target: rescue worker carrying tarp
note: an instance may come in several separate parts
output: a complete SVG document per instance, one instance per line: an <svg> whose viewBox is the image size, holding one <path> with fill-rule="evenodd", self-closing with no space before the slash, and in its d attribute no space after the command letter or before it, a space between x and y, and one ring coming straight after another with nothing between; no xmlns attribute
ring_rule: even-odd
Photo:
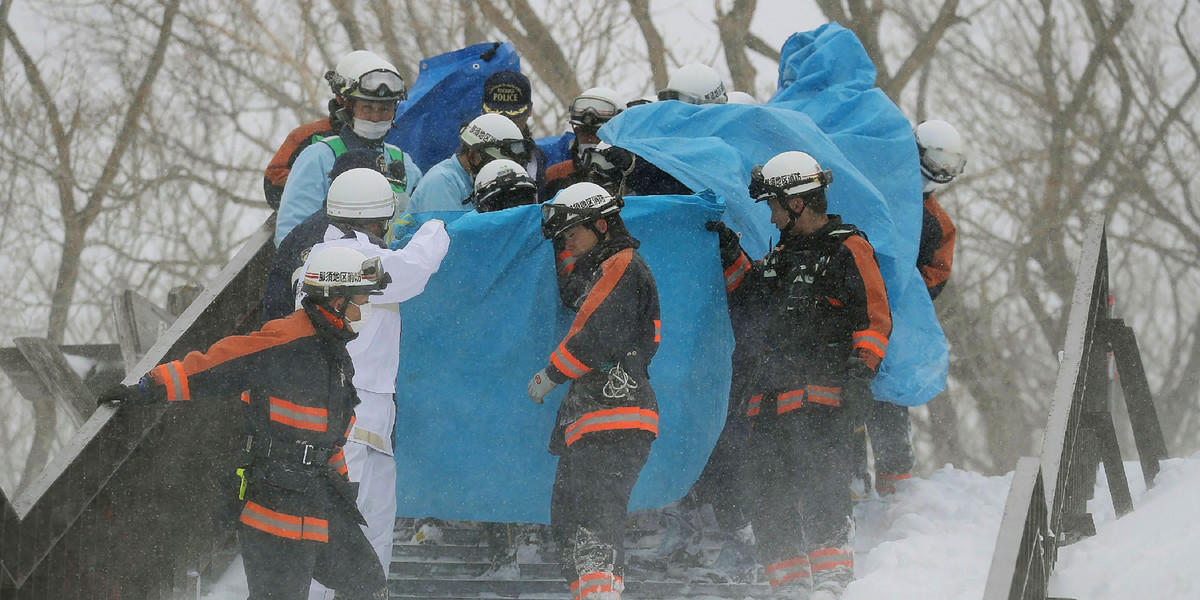
<svg viewBox="0 0 1200 600"><path fill-rule="evenodd" d="M396 207L395 192L381 173L369 168L356 168L339 175L329 187L328 210L337 223L328 225L322 242L312 247L310 262L328 248L349 248L371 259L378 259L392 280L362 309L366 324L346 347L354 367L353 383L360 401L345 450L350 479L359 485L357 505L366 522L364 532L375 551L385 574L390 571L397 504L397 476L393 453L393 429L396 418L395 389L400 358L401 317L399 304L420 294L433 274L437 272L449 248L449 239L442 221L432 220L422 226L403 249L393 250L385 248L381 238ZM327 597L316 583L309 599ZM303 291L292 302L303 303Z"/></svg>
<svg viewBox="0 0 1200 600"><path fill-rule="evenodd" d="M730 303L746 303L765 318L766 346L749 385L748 415L754 420L749 446L754 494L751 513L761 561L777 598L839 599L853 577L853 525L850 489L853 430L871 401L870 384L886 351L892 324L886 292L872 247L860 230L827 212L825 192L833 176L806 153L789 150L752 170L750 197L769 203L772 223L781 231L781 241L762 261L752 262L739 246L737 235L721 222L710 222L709 228L718 232Z"/></svg>
<svg viewBox="0 0 1200 600"><path fill-rule="evenodd" d="M295 226L322 207L331 181L329 174L337 157L349 150L364 148L372 149L379 157L379 168L391 181L403 206L421 180L422 172L401 149L383 140L391 128L398 103L407 99L407 88L397 70L391 63L373 55L355 63L349 77L334 79L341 87L346 106L345 123L336 136L326 138L305 148L296 159L284 189L278 211L274 241L277 247Z"/></svg>
<svg viewBox="0 0 1200 600"><path fill-rule="evenodd" d="M365 325L360 309L390 281L379 262L349 248L330 248L314 255L304 275L303 308L248 335L226 337L208 349L155 367L137 385L112 387L100 396L99 401L132 404L172 403L242 396L246 428L240 483L229 486L231 515L238 515L238 533L251 600L299 600L307 598L312 578L337 591L339 598L387 600L384 572L360 526L364 522L355 505L355 490L348 477L343 447L354 421L354 408L359 402L353 386L354 371L346 346Z"/></svg>
<svg viewBox="0 0 1200 600"><path fill-rule="evenodd" d="M595 184L584 182L568 187L542 208L543 235L548 239L562 238L568 251L578 258L572 271L560 280L566 305L577 314L567 334L549 358L549 364L531 379L527 394L538 405L555 386L571 381L559 408L549 450L559 458L551 500L551 520L563 574L575 600L619 600L624 586L624 529L629 498L658 432L658 406L647 371L660 342L659 298L653 274L636 249L640 243L629 234L619 214L622 203Z"/></svg>
<svg viewBox="0 0 1200 600"><path fill-rule="evenodd" d="M956 238L956 227L933 195L935 190L961 174L966 162L963 140L954 126L943 120L927 120L913 128L919 154L923 184L923 221L916 264L932 299L936 299L943 290L950 275ZM865 423L856 434L857 479L853 487L865 491L870 484L870 473L867 467L866 438L869 434L875 469L874 489L881 496L894 494L898 483L910 479L915 460L909 407L881 400L872 404Z"/></svg>

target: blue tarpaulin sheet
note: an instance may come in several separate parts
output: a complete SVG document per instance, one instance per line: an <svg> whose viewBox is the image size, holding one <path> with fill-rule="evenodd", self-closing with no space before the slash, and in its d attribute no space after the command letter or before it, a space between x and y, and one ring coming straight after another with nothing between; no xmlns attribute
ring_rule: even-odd
<svg viewBox="0 0 1200 600"><path fill-rule="evenodd" d="M398 107L393 126L386 140L402 149L423 172L454 153L459 146L458 133L460 126L478 116L481 111L482 91L485 80L492 73L504 70L520 71L520 59L510 43L481 43L423 60L419 65L419 73L409 92L409 99Z"/></svg>
<svg viewBox="0 0 1200 600"><path fill-rule="evenodd" d="M548 522L550 494L557 460L546 451L558 404L567 386L559 386L540 407L529 400L525 387L566 333L574 316L559 300L551 244L541 237L539 207L529 206L489 213L420 213L416 219L442 218L449 222L450 252L424 292L401 306L404 322L397 390L396 465L400 515L508 522ZM703 228L706 222L720 217L723 207L715 195L631 197L622 213L656 279L662 305L661 346L649 369L660 407L660 432L631 499L630 509L660 506L684 495L702 470L724 424L731 371L732 339L715 236Z"/></svg>
<svg viewBox="0 0 1200 600"><path fill-rule="evenodd" d="M785 44L781 53L780 90L766 105L695 105L673 101L653 103L628 109L600 129L600 138L648 160L694 190L712 189L727 202L726 223L743 234L743 248L753 257L762 257L777 234L765 203L755 204L747 194L751 168L786 150L803 150L835 174L828 191L830 210L866 232L874 245L891 302L894 328L887 356L872 387L879 399L910 406L924 404L944 389L948 368L947 344L915 264L922 216L921 182L917 154L910 123L893 103L874 86L875 71L858 39L847 29L831 23L810 32L795 34Z"/></svg>

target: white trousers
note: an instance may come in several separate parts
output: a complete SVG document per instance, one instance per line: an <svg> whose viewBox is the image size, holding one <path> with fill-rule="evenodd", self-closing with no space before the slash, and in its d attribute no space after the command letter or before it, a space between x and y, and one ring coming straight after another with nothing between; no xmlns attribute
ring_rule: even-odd
<svg viewBox="0 0 1200 600"><path fill-rule="evenodd" d="M368 540L376 551L386 576L390 571L397 501L396 490L396 469L393 457L364 444L352 440L347 442L344 449L350 481L359 483L357 505L368 524L362 528ZM332 600L334 593L313 580L310 589L309 600Z"/></svg>

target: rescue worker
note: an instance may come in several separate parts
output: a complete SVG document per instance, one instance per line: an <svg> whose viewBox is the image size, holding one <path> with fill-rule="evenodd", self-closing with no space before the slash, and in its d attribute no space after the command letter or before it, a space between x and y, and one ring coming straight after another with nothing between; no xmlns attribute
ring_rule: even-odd
<svg viewBox="0 0 1200 600"><path fill-rule="evenodd" d="M242 455L241 484L231 486L231 514L238 514L238 533L251 600L300 600L306 597L313 577L336 591L340 598L386 600L388 595L384 573L359 525L364 522L355 505L355 491L348 477L343 447L354 421L357 399L352 382L355 372L345 346L368 324L361 309L369 305L369 296L380 293L389 279L378 263L349 248L331 248L314 254L304 275L302 308L248 335L223 338L203 353L191 352L185 358L158 365L133 386L118 385L104 392L98 401L138 405L242 397L247 435Z"/></svg>
<svg viewBox="0 0 1200 600"><path fill-rule="evenodd" d="M618 114L624 109L624 104L617 92L608 88L594 87L585 91L573 100L569 108L569 121L575 136L571 144L571 158L546 168L546 191L551 197L561 190L572 184L588 180L588 173L581 163L587 150L597 147L602 142L597 135L598 129Z"/></svg>
<svg viewBox="0 0 1200 600"><path fill-rule="evenodd" d="M696 105L715 104L724 104L728 102L728 96L722 79L710 66L698 63L692 63L681 67L674 72L669 79L667 87L657 93L657 97L659 101L676 100Z"/></svg>
<svg viewBox="0 0 1200 600"><path fill-rule="evenodd" d="M741 304L764 317L766 344L749 385L748 415L754 426L748 445L754 489L752 520L761 562L776 598L839 599L853 578L853 523L850 492L853 431L871 401L869 386L886 351L892 323L885 289L872 247L862 233L836 215L826 213L826 190L833 176L807 153L789 150L753 169L750 190L752 199L769 202L772 223L782 232L780 242L762 261L752 262L740 248L737 235L718 220L708 226L718 232L730 303Z"/></svg>
<svg viewBox="0 0 1200 600"><path fill-rule="evenodd" d="M395 194L388 180L379 172L368 168L356 168L339 175L329 187L328 212L338 215L324 233L324 240L311 249L314 259L327 249L347 248L379 261L392 280L360 310L371 317L346 348L354 367L353 384L360 402L345 448L345 459L351 480L359 484L357 505L365 520L364 532L375 552L386 576L390 569L397 504L396 469L393 457L393 428L396 417L395 388L400 358L401 316L398 304L421 293L447 253L449 240L442 221L432 220L424 224L402 250L392 250L385 248L381 238L395 209ZM323 587L315 583L311 598L322 598Z"/></svg>
<svg viewBox="0 0 1200 600"><path fill-rule="evenodd" d="M470 209L470 197L473 191L473 180L483 166L492 160L506 158L523 165L528 162L530 146L514 123L501 115L485 114L474 119L459 132L460 147L454 155L431 167L423 182L414 192L407 210L414 214L433 211L465 211Z"/></svg>
<svg viewBox="0 0 1200 600"><path fill-rule="evenodd" d="M297 158L284 188L276 220L275 244L279 245L294 227L321 208L331 181L329 174L337 157L351 149L368 148L380 156L380 167L396 189L401 205L407 205L408 194L420 184L422 173L415 163L396 146L383 142L391 127L398 103L407 98L407 89L396 68L376 55L354 63L355 70L344 81L343 95L346 105L345 123L336 136L325 138L303 150Z"/></svg>
<svg viewBox="0 0 1200 600"><path fill-rule="evenodd" d="M529 156L527 161L520 161L527 166L527 171L538 185L538 203L548 200L546 185L547 160L544 152L534 141L529 124L532 114L532 94L529 79L518 71L504 70L491 73L484 82L481 106L482 114L498 114L509 118L520 130L529 147Z"/></svg>
<svg viewBox="0 0 1200 600"><path fill-rule="evenodd" d="M569 308L577 313L569 332L549 358L548 364L528 382L528 395L538 405L555 386L571 382L558 411L549 446L550 452L559 457L551 501L551 520L562 571L576 600L619 600L624 586L624 528L629 498L658 431L658 408L647 370L659 344L660 321L658 295L654 276L636 249L640 243L629 234L620 216L621 202L595 184L584 182L568 187L542 208L543 235L548 239L562 238L568 251L578 258L573 269L560 283Z"/></svg>
<svg viewBox="0 0 1200 600"><path fill-rule="evenodd" d="M923 184L923 220L917 260L917 266L932 299L937 299L950 275L957 229L934 196L934 190L950 182L962 172L966 162L962 138L954 126L944 120L928 120L919 124L914 130L918 148ZM856 435L858 474L863 490L869 486L870 474L867 468L866 439L868 433L875 464L874 488L879 495L886 496L895 493L898 482L910 479L914 461L909 407L881 400L872 404L863 432Z"/></svg>
<svg viewBox="0 0 1200 600"><path fill-rule="evenodd" d="M295 302L299 280L299 268L304 264L312 247L323 241L327 229L332 224L347 232L354 227L352 221L358 214L358 208L338 202L330 208L327 198L325 209L312 214L292 230L279 245L274 255L264 290L263 322L286 316L295 310ZM348 151L337 158L330 173L331 180L336 180L339 175L353 168L377 168L380 156L366 147ZM356 204L358 198L350 198L349 203ZM386 210L377 206L376 211Z"/></svg>
<svg viewBox="0 0 1200 600"><path fill-rule="evenodd" d="M368 51L356 50L344 56L332 70L325 73L325 79L330 86L333 96L328 102L328 117L296 128L286 138L266 168L264 179L264 193L267 202L272 209L278 209L285 184L293 164L300 153L312 143L336 134L345 123L344 119L347 115L345 109L344 82L357 67L358 62L375 56Z"/></svg>

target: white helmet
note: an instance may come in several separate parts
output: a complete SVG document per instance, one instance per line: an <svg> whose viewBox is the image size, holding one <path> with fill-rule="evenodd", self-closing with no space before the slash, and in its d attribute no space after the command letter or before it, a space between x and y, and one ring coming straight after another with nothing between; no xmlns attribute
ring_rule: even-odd
<svg viewBox="0 0 1200 600"><path fill-rule="evenodd" d="M354 51L343 58L335 68L335 79L340 80L341 90L339 95L377 101L402 101L407 99L407 88L397 69L393 64L373 53L366 51ZM331 87L338 93L331 79Z"/></svg>
<svg viewBox="0 0 1200 600"><path fill-rule="evenodd" d="M832 173L828 170L823 170L817 161L809 154L798 151L786 151L775 156L763 165L755 166L752 171L749 194L757 202L772 199L781 200L798 196L812 194L825 189L832 180Z"/></svg>
<svg viewBox="0 0 1200 600"><path fill-rule="evenodd" d="M487 113L473 119L460 133L460 141L465 148L479 152L490 159L507 158L526 165L530 159L531 151L520 129L509 118L497 113Z"/></svg>
<svg viewBox="0 0 1200 600"><path fill-rule="evenodd" d="M585 91L573 100L569 108L569 121L571 125L578 126L599 127L618 114L625 108L625 104L618 93L610 88L600 87L594 87Z"/></svg>
<svg viewBox="0 0 1200 600"><path fill-rule="evenodd" d="M666 88L658 93L658 100L678 100L694 104L723 104L728 101L725 86L719 75L708 65L693 63L681 67L673 73Z"/></svg>
<svg viewBox="0 0 1200 600"><path fill-rule="evenodd" d="M383 174L375 170L366 168L354 168L339 175L332 181L327 195L326 210L328 217L346 220L383 220L392 218L396 212L397 198L391 184Z"/></svg>
<svg viewBox="0 0 1200 600"><path fill-rule="evenodd" d="M602 187L592 182L580 182L572 185L560 191L551 202L542 205L542 232L546 239L554 238L574 226L593 222L599 219L618 215L624 203L621 198L613 196Z"/></svg>
<svg viewBox="0 0 1200 600"><path fill-rule="evenodd" d="M738 91L730 91L727 95L729 104L757 105L761 103L754 97L746 92Z"/></svg>
<svg viewBox="0 0 1200 600"><path fill-rule="evenodd" d="M496 159L484 165L475 178L474 191L471 200L478 212L487 212L536 203L537 186L524 167L509 159Z"/></svg>
<svg viewBox="0 0 1200 600"><path fill-rule="evenodd" d="M379 258L366 259L364 255L356 250L343 246L335 246L322 249L310 256L300 289L309 296L323 298L381 294L382 290L390 281L390 277L383 271Z"/></svg>
<svg viewBox="0 0 1200 600"><path fill-rule="evenodd" d="M962 173L966 161L963 140L954 126L944 120L928 120L921 123L915 128L914 133L918 147L922 174L929 180L939 184L946 184Z"/></svg>

